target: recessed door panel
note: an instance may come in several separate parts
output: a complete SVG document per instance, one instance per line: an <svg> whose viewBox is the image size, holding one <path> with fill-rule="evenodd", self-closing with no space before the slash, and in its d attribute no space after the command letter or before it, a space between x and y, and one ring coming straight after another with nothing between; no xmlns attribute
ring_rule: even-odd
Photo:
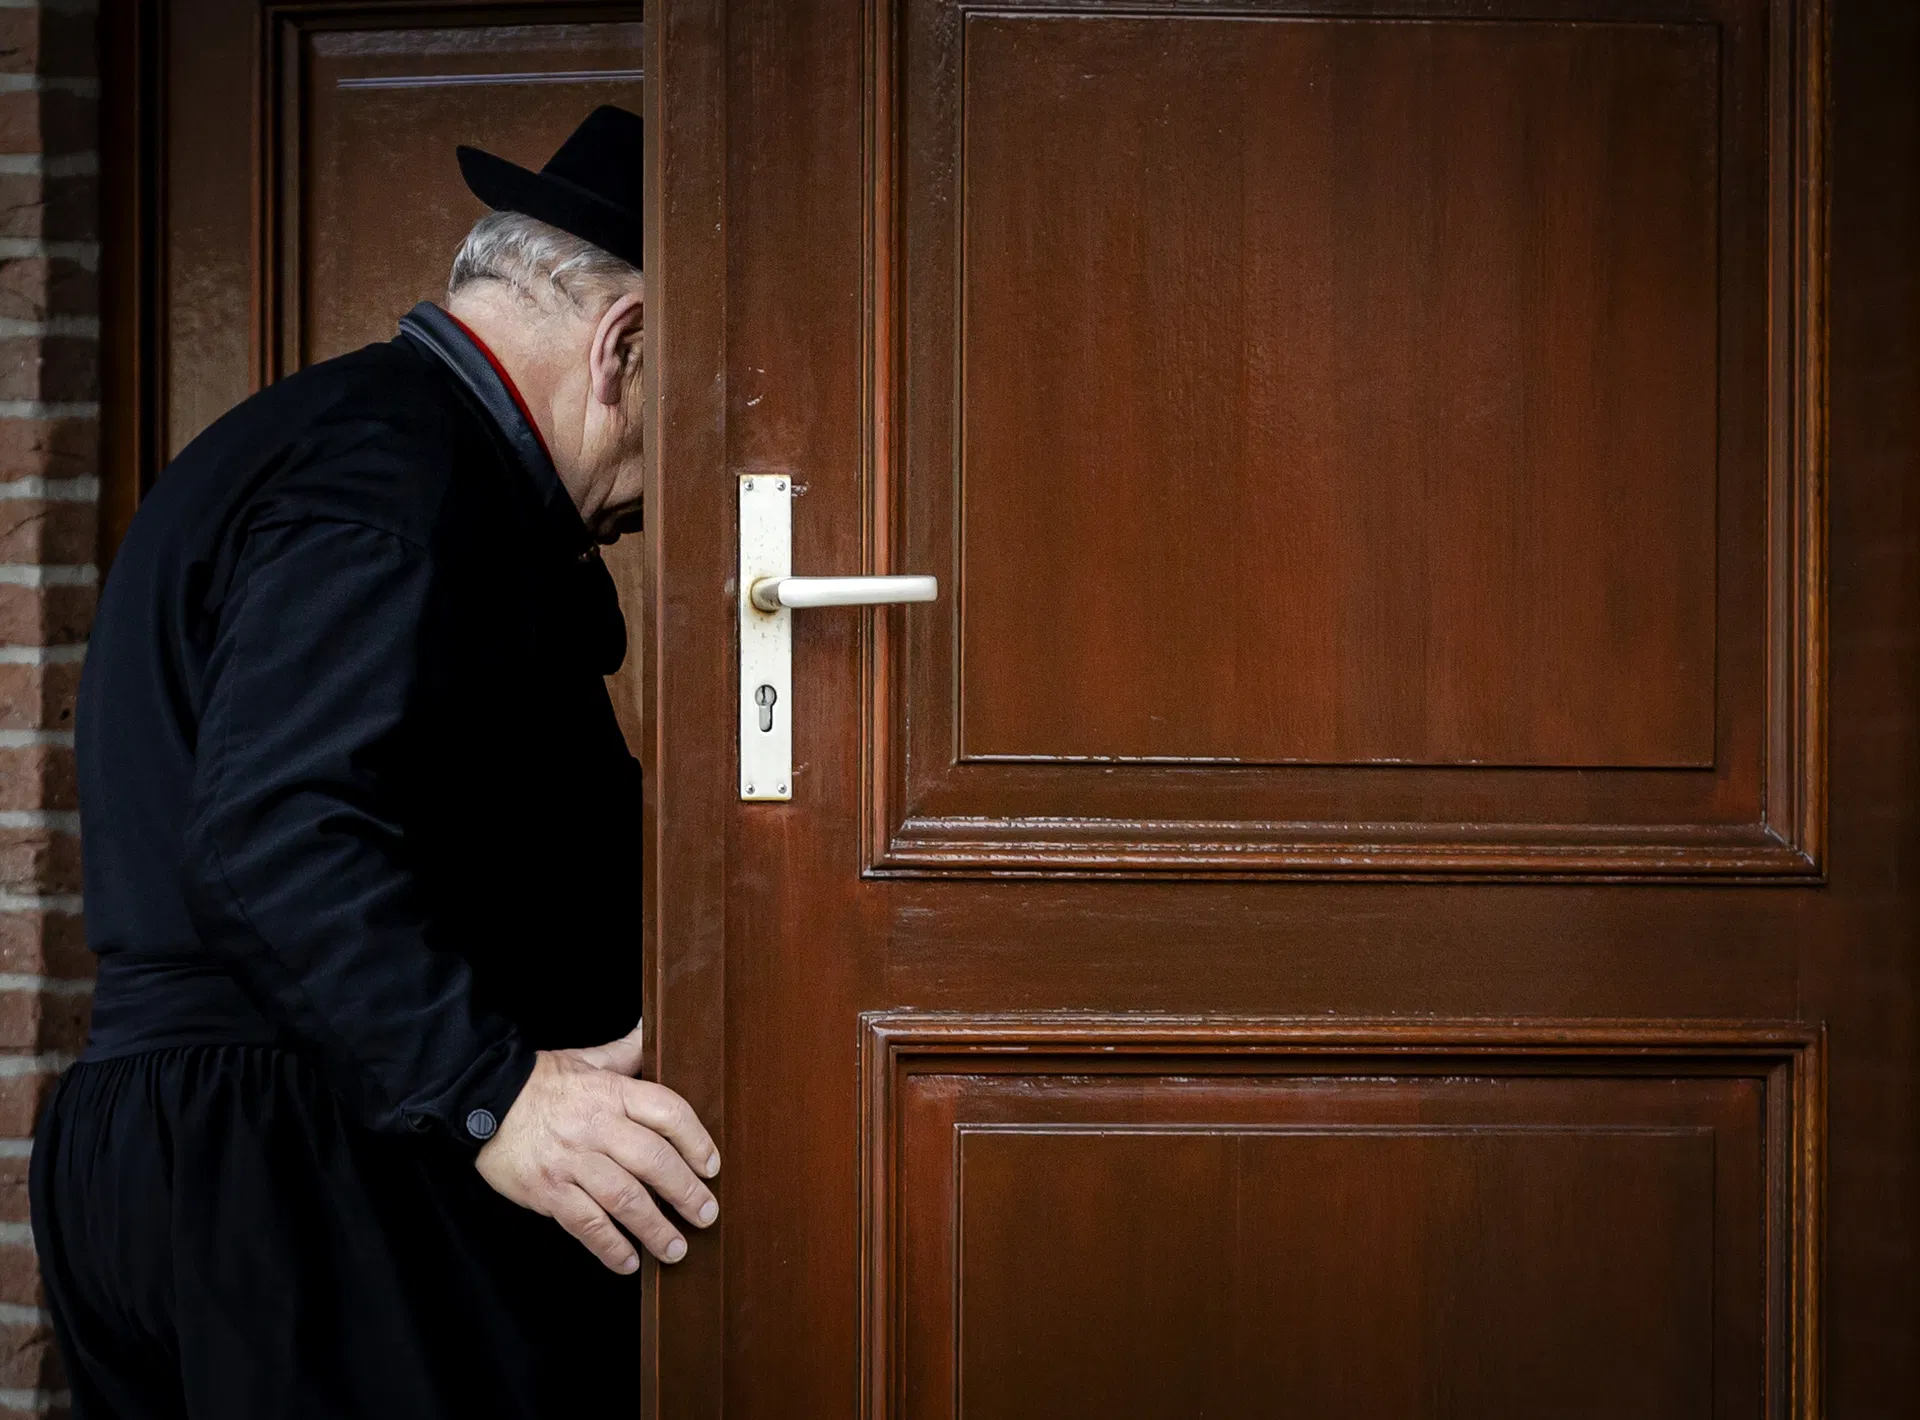
<svg viewBox="0 0 1920 1420"><path fill-rule="evenodd" d="M165 142L156 157L160 256L150 293L159 355L139 395L153 407L157 451L167 457L261 382L394 333L396 319L418 300L441 298L458 243L484 208L464 187L452 150L465 142L537 168L595 103L643 107L643 33L638 6L485 4L454 10L412 2L359 8L325 3L260 4L258 0L196 0L166 6Z"/></svg>
<svg viewBox="0 0 1920 1420"><path fill-rule="evenodd" d="M906 0L873 9L872 46L893 68L868 115L875 164L872 317L876 545L947 576L943 613L885 620L887 682L874 685L872 872L1458 873L1516 875L1816 874L1820 816L1817 474L1794 435L1818 400L1818 192L1805 138L1819 126L1807 15L1757 0L1308 14L1282 4L1095 9Z"/></svg>
<svg viewBox="0 0 1920 1420"><path fill-rule="evenodd" d="M1729 1417L1768 1413L1770 1386L1811 1314L1813 1278L1800 1268L1815 1153L1813 1038L1789 1030L1451 1022L1340 1027L1304 1022L956 1018L895 1013L870 1017L867 1038L868 1254L873 1260L867 1382L887 1413L903 1417L1372 1415Z"/></svg>
<svg viewBox="0 0 1920 1420"><path fill-rule="evenodd" d="M1714 26L1332 20L1248 15L1012 16L983 13L964 22L961 278L959 744L961 760L1706 768L1713 765L1719 35Z"/></svg>
<svg viewBox="0 0 1920 1420"><path fill-rule="evenodd" d="M417 17L403 28L294 28L283 38L285 125L281 134L282 180L290 211L281 236L286 359L297 365L390 336L390 313L442 295L452 254L482 208L466 189L449 157L455 144L468 143L537 170L584 115L601 102L639 108L643 59L639 22L418 27ZM395 221L394 204L405 193L405 219Z"/></svg>

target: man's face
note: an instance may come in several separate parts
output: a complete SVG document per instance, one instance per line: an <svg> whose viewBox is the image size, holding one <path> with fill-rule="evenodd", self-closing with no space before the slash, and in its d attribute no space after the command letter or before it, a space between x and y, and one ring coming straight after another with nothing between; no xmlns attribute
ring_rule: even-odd
<svg viewBox="0 0 1920 1420"><path fill-rule="evenodd" d="M608 481L609 492L606 501L588 520L590 529L601 543L610 543L642 526L644 466L639 391L636 382L631 394L622 400L623 405L632 403L630 426L619 439L610 441L598 470Z"/></svg>
<svg viewBox="0 0 1920 1420"><path fill-rule="evenodd" d="M618 304L602 319L590 357L589 379L594 392L588 403L580 459L590 487L602 492L597 504L584 512L591 532L604 544L640 527L644 474L644 430L642 380L642 307L635 302Z"/></svg>

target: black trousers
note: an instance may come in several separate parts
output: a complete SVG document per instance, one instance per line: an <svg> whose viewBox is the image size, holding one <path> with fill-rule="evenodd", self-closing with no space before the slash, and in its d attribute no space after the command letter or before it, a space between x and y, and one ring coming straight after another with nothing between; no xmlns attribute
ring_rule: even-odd
<svg viewBox="0 0 1920 1420"><path fill-rule="evenodd" d="M305 1420L388 1417L416 1420L638 1414L639 1283L607 1271L555 1224L492 1194L465 1156L439 1142L373 1135L352 1125L314 1067L298 1054L268 1046L212 1045L171 1048L75 1065L61 1081L37 1131L30 1178L33 1226L47 1297L80 1420Z"/></svg>

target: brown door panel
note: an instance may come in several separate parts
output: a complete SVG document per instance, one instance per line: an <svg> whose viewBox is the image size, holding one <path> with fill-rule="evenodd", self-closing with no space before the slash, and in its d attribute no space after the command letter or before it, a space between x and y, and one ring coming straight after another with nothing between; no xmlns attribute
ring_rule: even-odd
<svg viewBox="0 0 1920 1420"><path fill-rule="evenodd" d="M1681 1415L1762 1413L1814 1317L1804 1271L1818 1129L1815 1037L1595 1023L1577 1029L1493 1030L1466 1022L1383 1025L1063 1017L1045 1021L885 1013L868 1018L864 1134L869 1366L875 1409L908 1416L1248 1414Z"/></svg>
<svg viewBox="0 0 1920 1420"><path fill-rule="evenodd" d="M1784 434L1809 399L1821 352L1797 339L1818 232L1817 187L1768 181L1817 116L1791 51L1768 50L1764 13L1740 3L1631 23L1483 14L1452 21L1291 16L1235 7L1144 15L925 3L879 9L870 42L899 65L890 105L871 109L877 272L898 294L869 332L878 359L897 351L893 408L875 412L873 495L905 564L948 571L946 615L906 618L897 696L878 701L875 866L890 871L1192 869L1225 873L1372 869L1623 874L1816 870L1814 827L1794 815L1816 797L1817 626L1768 611L1801 604L1818 567L1783 530L1809 527L1814 470Z"/></svg>
<svg viewBox="0 0 1920 1420"><path fill-rule="evenodd" d="M1914 1404L1913 898L1916 574L1913 281L1914 21L1900 5L1775 0L1087 4L745 0L655 12L659 142L660 522L650 530L654 1003L662 1074L724 1127L725 1239L659 1279L658 1415L1874 1415ZM794 614L794 801L742 805L734 789L734 480L768 472L795 479L793 565L821 573L938 573L934 606Z"/></svg>
<svg viewBox="0 0 1920 1420"><path fill-rule="evenodd" d="M466 142L537 167L586 111L601 101L643 106L643 35L638 6L438 5L263 4L258 0L169 0L153 25L158 56L146 102L161 113L145 214L157 249L137 299L146 307L157 347L143 381L127 394L152 406L163 460L263 380L393 334L394 322L413 302L442 295L452 255L481 208L461 182L451 149ZM144 481L156 470L147 467L114 474Z"/></svg>

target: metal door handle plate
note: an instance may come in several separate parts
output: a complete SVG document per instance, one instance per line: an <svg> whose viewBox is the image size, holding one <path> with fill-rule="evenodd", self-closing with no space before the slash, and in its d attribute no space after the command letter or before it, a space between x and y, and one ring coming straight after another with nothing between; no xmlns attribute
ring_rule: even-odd
<svg viewBox="0 0 1920 1420"><path fill-rule="evenodd" d="M783 802L792 799L791 611L796 608L866 606L933 601L937 595L937 578L922 575L892 576L798 577L791 575L791 478L761 474L739 478L739 789L742 800Z"/></svg>

